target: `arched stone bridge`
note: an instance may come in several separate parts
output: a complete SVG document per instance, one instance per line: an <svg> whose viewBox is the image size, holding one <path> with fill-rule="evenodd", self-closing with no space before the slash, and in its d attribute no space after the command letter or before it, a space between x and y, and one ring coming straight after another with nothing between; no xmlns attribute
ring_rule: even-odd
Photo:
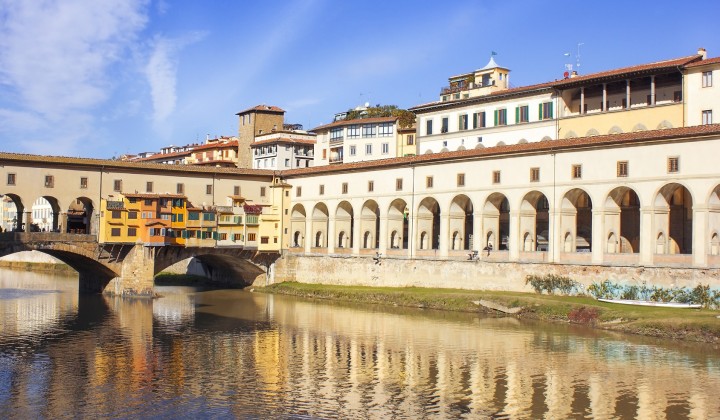
<svg viewBox="0 0 720 420"><path fill-rule="evenodd" d="M275 253L259 253L253 250L245 250L237 248L183 247L147 247L140 244L100 244L94 235L41 232L32 233L20 232L0 233L0 257L23 251L39 251L57 258L70 266L79 273L79 288L81 293L105 293L126 296L153 296L154 275L178 262L193 257L201 261L207 268L211 278L215 282L244 286L253 284L256 280L264 278L268 268L280 255Z"/></svg>

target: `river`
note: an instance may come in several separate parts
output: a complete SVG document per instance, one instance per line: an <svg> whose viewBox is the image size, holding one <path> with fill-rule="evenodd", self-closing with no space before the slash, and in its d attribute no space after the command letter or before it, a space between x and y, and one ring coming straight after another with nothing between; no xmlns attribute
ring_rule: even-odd
<svg viewBox="0 0 720 420"><path fill-rule="evenodd" d="M152 301L78 295L77 277L0 269L0 417L5 418L248 418L489 418L500 413L510 418L690 418L697 419L720 418L720 351L712 346L683 344L615 334L578 327L521 321L513 318L489 318L472 314L312 301L237 290L204 290L186 287L157 287L162 297Z"/></svg>

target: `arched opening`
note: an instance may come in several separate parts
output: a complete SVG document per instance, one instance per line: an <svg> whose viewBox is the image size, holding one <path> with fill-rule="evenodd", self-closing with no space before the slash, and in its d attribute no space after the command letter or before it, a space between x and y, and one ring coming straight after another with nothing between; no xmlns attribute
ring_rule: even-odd
<svg viewBox="0 0 720 420"><path fill-rule="evenodd" d="M611 254L620 252L619 251L619 241L617 237L614 232L612 232L608 235L606 249L606 253Z"/></svg>
<svg viewBox="0 0 720 420"><path fill-rule="evenodd" d="M363 248L368 249L375 249L379 248L380 228L379 205L373 200L368 200L363 205L361 212L361 224L360 228L363 233L364 231L363 244Z"/></svg>
<svg viewBox="0 0 720 420"><path fill-rule="evenodd" d="M608 243L608 253L638 253L640 248L640 201L635 191L627 187L619 187L612 190L608 195L605 204L605 227L609 240L611 236L617 242L612 246ZM611 248L614 252L610 252Z"/></svg>
<svg viewBox="0 0 720 420"><path fill-rule="evenodd" d="M450 207L449 215L450 219L450 230L452 233L451 249L456 250L470 250L473 246L473 205L471 200L466 195L462 194L453 198Z"/></svg>
<svg viewBox="0 0 720 420"><path fill-rule="evenodd" d="M353 233L355 221L353 208L348 201L343 201L338 204L335 215L335 231L339 232L338 237L338 241L334 246L338 248L352 248L353 244Z"/></svg>
<svg viewBox="0 0 720 420"><path fill-rule="evenodd" d="M560 218L561 230L568 233L563 239L563 252L591 252L592 248L592 202L589 195L582 189L576 188L567 192L563 198Z"/></svg>
<svg viewBox="0 0 720 420"><path fill-rule="evenodd" d="M20 197L14 194L7 194L0 196L3 199L0 201L1 209L0 216L3 218L0 221L0 226L3 232L18 231L22 230L24 221L23 219L24 211L24 207L20 198Z"/></svg>
<svg viewBox="0 0 720 420"><path fill-rule="evenodd" d="M35 200L31 209L31 215L32 219L30 228L25 231L36 231L61 232L76 233L68 231L67 224L69 214L63 215L65 220L61 220L61 210L57 198L50 196L42 196Z"/></svg>
<svg viewBox="0 0 720 420"><path fill-rule="evenodd" d="M390 249L408 249L409 227L409 220L410 218L409 209L406 202L402 199L393 200L388 209L387 215L388 223L388 231L392 232L390 239Z"/></svg>
<svg viewBox="0 0 720 420"><path fill-rule="evenodd" d="M657 233L664 233L662 252L658 241L656 248L656 253L680 254L692 254L693 199L688 189L681 185L673 182L662 187L655 198L654 220ZM667 244L663 243L667 240Z"/></svg>
<svg viewBox="0 0 720 420"><path fill-rule="evenodd" d="M483 210L483 222L484 236L487 242L482 246L489 249L502 250L508 250L509 244L509 202L505 195L498 193L494 193L489 196L485 202Z"/></svg>
<svg viewBox="0 0 720 420"><path fill-rule="evenodd" d="M420 234L419 247L420 250L423 250L428 249L428 233L424 231L423 230Z"/></svg>
<svg viewBox="0 0 720 420"><path fill-rule="evenodd" d="M428 246L420 249L431 249L435 250L439 249L440 237L440 208L438 203L433 197L427 197L420 202L417 215L418 231L421 232L427 233L426 244Z"/></svg>
<svg viewBox="0 0 720 420"><path fill-rule="evenodd" d="M92 225L93 221L93 211L94 207L92 202L93 201L86 197L78 197L71 203L67 211L67 232L69 233L90 234L95 232L97 228Z"/></svg>
<svg viewBox="0 0 720 420"><path fill-rule="evenodd" d="M549 203L546 197L543 193L537 191L533 191L525 195L521 204L520 211L520 230L529 233L533 245L530 250L527 247L528 243L523 237L523 250L528 251L547 251L549 243Z"/></svg>
<svg viewBox="0 0 720 420"><path fill-rule="evenodd" d="M708 200L708 228L710 243L709 250L709 254L715 256L720 254L720 235L717 233L720 232L720 185L717 185L712 191ZM707 241L707 236L705 240Z"/></svg>
<svg viewBox="0 0 720 420"><path fill-rule="evenodd" d="M710 255L711 255L715 256L720 255L720 237L717 233L713 233L711 237L710 244Z"/></svg>
<svg viewBox="0 0 720 420"><path fill-rule="evenodd" d="M526 232L523 236L523 251L528 252L530 252L534 250L534 246L535 240L534 241L533 236L530 232Z"/></svg>
<svg viewBox="0 0 720 420"><path fill-rule="evenodd" d="M304 206L300 204L297 204L293 206L291 213L290 226L292 231L294 232L291 247L304 247L304 238L306 230L306 212Z"/></svg>
<svg viewBox="0 0 720 420"><path fill-rule="evenodd" d="M327 248L328 245L327 240L327 236L329 224L329 212L327 206L323 203L319 203L313 208L312 219L312 230L314 237L314 242L313 244L315 248Z"/></svg>

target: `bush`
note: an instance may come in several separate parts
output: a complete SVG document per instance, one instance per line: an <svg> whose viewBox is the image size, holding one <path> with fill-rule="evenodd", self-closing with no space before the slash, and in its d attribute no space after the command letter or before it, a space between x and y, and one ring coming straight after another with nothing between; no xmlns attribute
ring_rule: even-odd
<svg viewBox="0 0 720 420"><path fill-rule="evenodd" d="M640 285L642 286L630 285L622 286L607 280L601 283L594 283L587 288L587 292L596 299L611 299L642 300L658 302L674 302L699 304L706 308L720 308L720 290L711 290L709 285L699 285L692 289L675 287L669 289L657 286L649 287L645 284Z"/></svg>
<svg viewBox="0 0 720 420"><path fill-rule="evenodd" d="M526 275L526 285L529 284L532 286L536 293L542 294L544 291L551 295L555 294L557 291L564 295L577 294L578 291L582 290L582 286L577 282L567 277L549 274L543 276L533 275Z"/></svg>
<svg viewBox="0 0 720 420"><path fill-rule="evenodd" d="M599 316L599 312L597 308L590 308L583 306L572 309L568 314L568 318L570 322L582 324L595 324Z"/></svg>
<svg viewBox="0 0 720 420"><path fill-rule="evenodd" d="M587 288L587 291L589 294L597 299L612 299L619 295L618 291L620 287L606 279L603 283L594 283Z"/></svg>

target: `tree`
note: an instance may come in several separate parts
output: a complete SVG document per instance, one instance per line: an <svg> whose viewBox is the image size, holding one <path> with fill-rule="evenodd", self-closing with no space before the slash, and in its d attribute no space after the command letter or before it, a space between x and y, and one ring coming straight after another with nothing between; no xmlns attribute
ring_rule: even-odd
<svg viewBox="0 0 720 420"><path fill-rule="evenodd" d="M396 105L383 105L377 104L376 106L361 110L352 109L348 111L345 120L353 120L363 118L398 117L398 124L400 128L407 128L412 126L415 122L415 114L410 111L398 108Z"/></svg>

